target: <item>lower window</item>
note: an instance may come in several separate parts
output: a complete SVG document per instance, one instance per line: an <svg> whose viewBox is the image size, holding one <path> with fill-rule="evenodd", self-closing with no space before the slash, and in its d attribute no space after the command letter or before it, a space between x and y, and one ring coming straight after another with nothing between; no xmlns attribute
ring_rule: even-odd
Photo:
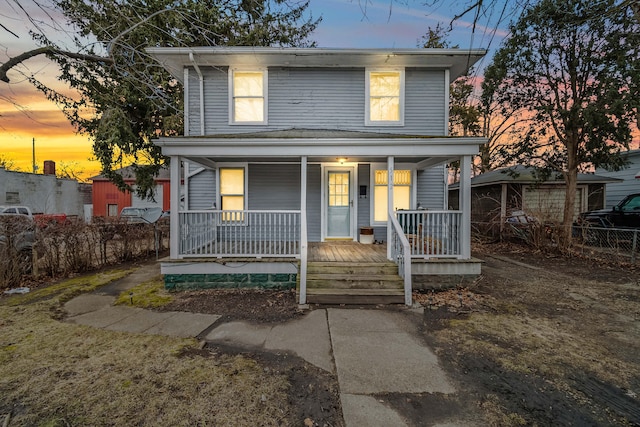
<svg viewBox="0 0 640 427"><path fill-rule="evenodd" d="M219 189L221 210L226 211L243 211L245 208L245 168L219 168ZM222 217L222 221L239 222L244 221L244 216L243 212L225 212Z"/></svg>
<svg viewBox="0 0 640 427"><path fill-rule="evenodd" d="M374 170L374 193L373 197L374 205L374 222L386 222L388 219L388 170ZM411 188L412 170L394 170L393 210L410 209L411 201Z"/></svg>

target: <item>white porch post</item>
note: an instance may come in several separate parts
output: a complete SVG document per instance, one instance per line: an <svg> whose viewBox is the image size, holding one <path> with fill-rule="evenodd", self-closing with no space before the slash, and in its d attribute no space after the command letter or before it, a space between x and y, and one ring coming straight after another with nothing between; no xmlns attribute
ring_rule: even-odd
<svg viewBox="0 0 640 427"><path fill-rule="evenodd" d="M179 231L180 227L179 220L180 192L180 182L181 184L180 170L181 156L171 156L170 161L170 259L179 259L179 254L180 240Z"/></svg>
<svg viewBox="0 0 640 427"><path fill-rule="evenodd" d="M460 156L460 190L459 207L462 212L462 221L460 233L461 255L463 259L471 259L471 250L470 246L471 242L471 156Z"/></svg>
<svg viewBox="0 0 640 427"><path fill-rule="evenodd" d="M306 304L306 288L307 266L307 248L308 244L307 239L307 156L301 156L301 193L300 198L301 218L300 245L301 243L300 266L300 285L299 304Z"/></svg>
<svg viewBox="0 0 640 427"><path fill-rule="evenodd" d="M388 213L390 216L393 211L393 195L394 173L394 156L389 156L387 161L388 165L388 174L387 178L388 194ZM390 217L387 222L387 257L390 261L392 258L392 241L392 233Z"/></svg>

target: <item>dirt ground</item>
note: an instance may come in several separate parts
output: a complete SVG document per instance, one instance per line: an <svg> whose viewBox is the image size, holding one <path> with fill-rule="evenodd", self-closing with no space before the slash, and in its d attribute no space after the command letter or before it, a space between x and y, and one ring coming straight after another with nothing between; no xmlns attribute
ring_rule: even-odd
<svg viewBox="0 0 640 427"><path fill-rule="evenodd" d="M492 245L477 248L475 256L484 260L481 277L470 287L438 294L427 293L418 296L427 307L424 318L425 339L432 345L449 374L459 383L459 395L455 404L474 403L489 425L523 425L640 426L640 287L636 268L603 264L577 257L567 257L536 252L515 245Z"/></svg>
<svg viewBox="0 0 640 427"><path fill-rule="evenodd" d="M414 298L426 307L421 327L426 341L430 344L460 391L455 396L391 395L379 396L403 413L409 423L418 426L435 424L456 413L478 425L513 426L525 425L640 426L640 285L636 268L598 263L588 259L536 252L521 246L509 244L476 247L474 256L484 260L482 275L468 287L442 292L415 293ZM265 323L283 322L301 315L296 306L294 293L290 291L215 290L179 293L166 310L184 310L223 314L221 321L246 320ZM251 353L235 349L215 347L209 351L249 355L271 369L288 373L292 388L290 396L317 425L341 425L337 382L333 377L318 371L294 356Z"/></svg>

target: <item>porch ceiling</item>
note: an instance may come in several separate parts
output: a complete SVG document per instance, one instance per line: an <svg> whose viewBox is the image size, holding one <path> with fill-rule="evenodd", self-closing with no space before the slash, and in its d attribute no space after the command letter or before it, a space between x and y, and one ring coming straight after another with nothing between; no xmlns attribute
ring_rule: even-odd
<svg viewBox="0 0 640 427"><path fill-rule="evenodd" d="M207 168L215 168L217 162L240 163L299 163L301 157L271 157L267 158L261 157L222 157L215 155L207 156L180 156L185 159L198 164ZM457 157L447 156L423 157L416 156L410 157L402 157L394 156L394 160L396 164L419 164L420 169L431 167L441 164L457 160ZM344 162L349 164L360 163L386 163L388 158L384 156L345 156ZM307 156L308 163L334 163L339 162L340 157L332 156Z"/></svg>

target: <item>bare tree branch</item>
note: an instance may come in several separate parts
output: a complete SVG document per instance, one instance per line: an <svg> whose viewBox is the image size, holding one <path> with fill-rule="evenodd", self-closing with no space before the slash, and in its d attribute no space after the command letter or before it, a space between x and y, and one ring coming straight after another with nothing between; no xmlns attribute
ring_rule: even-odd
<svg viewBox="0 0 640 427"><path fill-rule="evenodd" d="M43 54L48 55L59 55L78 60L98 62L113 63L113 58L84 54L57 49L53 47L47 46L34 49L23 53L15 57L11 58L0 66L0 80L7 83L11 82L7 74L11 69L29 59Z"/></svg>

